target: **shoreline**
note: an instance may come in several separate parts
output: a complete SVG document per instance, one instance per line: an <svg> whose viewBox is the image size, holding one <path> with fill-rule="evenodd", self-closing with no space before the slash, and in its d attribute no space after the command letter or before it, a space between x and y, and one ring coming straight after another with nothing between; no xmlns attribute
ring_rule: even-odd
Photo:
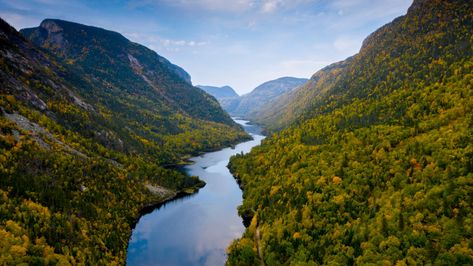
<svg viewBox="0 0 473 266"><path fill-rule="evenodd" d="M159 200L152 201L149 203L144 205L139 211L138 216L132 224L130 224L131 229L133 230L141 217L154 211L155 210L172 201L175 200L198 193L201 188L205 187L206 183L199 178L200 183L199 183L192 187L182 188L181 190L175 191L170 195ZM254 140L253 136L249 133L245 131L248 135L245 137L239 138L234 141L227 146L211 148L206 150L196 151L185 156L181 157L181 161L176 163L168 164L163 165L163 167L173 169L187 175L182 169L187 166L195 163L194 161L190 160L191 158L203 155L204 154L219 151L228 148L233 148L237 145L244 142ZM193 192L189 193L190 189ZM132 233L130 232L130 238Z"/></svg>
<svg viewBox="0 0 473 266"><path fill-rule="evenodd" d="M142 207L139 211L137 216L130 225L130 229L125 256L126 261L128 257L128 249L134 230L142 217L159 209L169 203L175 201L196 195L196 194L207 184L197 176L200 182L191 187L183 188L177 191L173 190L169 190L169 194L160 199L153 200ZM237 139L231 143L227 143L227 145L220 147L216 147L190 153L182 156L180 162L165 165L164 167L178 171L185 174L187 176L191 176L184 170L186 166L191 165L195 163L192 158L201 156L208 153L217 152L229 148L233 149L239 144L255 140L255 135L259 135L258 134L247 132L245 127L246 136ZM243 192L241 184L237 178L232 174L234 180L236 180L238 188ZM238 214L242 220L243 225L246 229L245 218Z"/></svg>

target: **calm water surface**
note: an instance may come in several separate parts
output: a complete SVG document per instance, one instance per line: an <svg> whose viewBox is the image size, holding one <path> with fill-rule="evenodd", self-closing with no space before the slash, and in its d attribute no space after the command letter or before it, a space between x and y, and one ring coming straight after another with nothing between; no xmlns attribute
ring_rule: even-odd
<svg viewBox="0 0 473 266"><path fill-rule="evenodd" d="M152 212L141 217L132 233L128 248L127 265L224 265L226 258L225 250L234 239L240 237L244 231L242 221L237 212L237 208L242 202L242 192L227 167L230 157L237 153L250 151L252 147L259 145L264 137L257 126L247 125L247 121L241 120L234 120L244 126L246 131L252 135L254 140L239 144L233 149L229 147L216 152L212 152L190 159L196 163L185 167L185 171L190 175L194 175L208 183L198 193L169 202Z"/></svg>

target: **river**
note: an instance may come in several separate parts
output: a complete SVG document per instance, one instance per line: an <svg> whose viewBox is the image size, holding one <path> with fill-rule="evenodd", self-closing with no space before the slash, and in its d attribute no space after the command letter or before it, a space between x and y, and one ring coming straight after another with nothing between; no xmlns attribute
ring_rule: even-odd
<svg viewBox="0 0 473 266"><path fill-rule="evenodd" d="M241 124L254 139L237 145L233 148L226 148L219 151L206 153L201 156L191 158L194 164L186 166L184 170L190 175L197 176L206 182L206 186L194 194L173 200L156 209L152 212L141 217L136 225L129 242L127 258L127 265L224 265L226 260L226 249L234 239L241 237L245 229L237 212L237 208L242 202L242 193L236 181L228 169L227 165L231 156L241 152L246 153L250 151L252 147L259 145L263 137L259 127L252 125L248 125L248 121L235 119L237 123Z"/></svg>

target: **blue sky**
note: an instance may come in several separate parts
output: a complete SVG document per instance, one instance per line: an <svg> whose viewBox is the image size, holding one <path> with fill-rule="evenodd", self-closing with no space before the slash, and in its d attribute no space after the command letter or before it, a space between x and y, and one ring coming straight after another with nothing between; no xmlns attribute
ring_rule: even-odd
<svg viewBox="0 0 473 266"><path fill-rule="evenodd" d="M18 29L37 26L45 18L57 18L101 27L120 32L128 38L149 47L190 73L194 84L223 86L230 85L240 94L248 92L263 82L283 76L309 77L319 69L331 63L342 60L358 52L364 38L379 27L406 13L413 0L106 0L0 0L0 16Z"/></svg>

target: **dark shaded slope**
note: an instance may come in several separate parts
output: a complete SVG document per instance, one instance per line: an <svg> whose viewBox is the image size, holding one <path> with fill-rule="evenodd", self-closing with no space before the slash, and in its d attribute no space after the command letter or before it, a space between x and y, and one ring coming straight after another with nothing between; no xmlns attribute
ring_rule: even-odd
<svg viewBox="0 0 473 266"><path fill-rule="evenodd" d="M241 137L245 135L242 131L219 106L215 99L190 85L187 73L145 47L129 41L118 33L102 29L64 21L47 19L39 27L23 30L23 34L29 36L32 41L44 49L62 63L61 76L76 89L77 93L95 107L99 117L104 118L99 124L111 129L99 131L91 129L86 134L97 139L105 146L116 149L122 149L128 152L145 152L169 162L177 159L175 155L190 153L198 149L203 150L214 149L222 144L229 144L235 133ZM219 144L220 140L224 140L218 131L211 130L212 126L221 129L229 126L232 137ZM153 141L151 143L142 141L142 138ZM81 128L88 129L88 125L83 124Z"/></svg>
<svg viewBox="0 0 473 266"><path fill-rule="evenodd" d="M145 107L151 107L146 101L150 101L165 113L178 111L195 118L234 125L232 121L218 105L216 101L191 85L190 76L183 70L144 46L131 42L118 33L98 28L60 20L48 19L43 21L39 27L21 30L21 32L36 45L49 51L68 64L76 67L81 72L73 74L84 76L88 79L88 84L75 82L73 76L67 78L85 91L93 90L95 95L91 99L109 103L109 108L119 111L121 101L113 97L121 98L129 104L135 104L126 98L134 95L138 95L147 99L138 99ZM118 95L111 95L108 91L112 91Z"/></svg>

